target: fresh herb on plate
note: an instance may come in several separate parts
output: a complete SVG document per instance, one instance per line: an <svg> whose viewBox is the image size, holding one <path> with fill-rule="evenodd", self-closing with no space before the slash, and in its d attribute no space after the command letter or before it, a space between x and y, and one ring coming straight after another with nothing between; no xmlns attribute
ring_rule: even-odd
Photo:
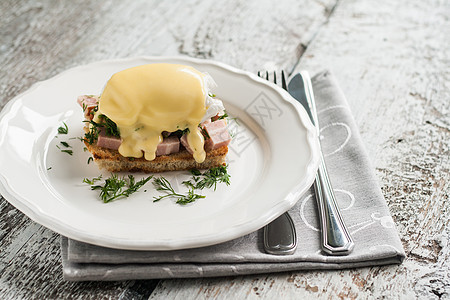
<svg viewBox="0 0 450 300"><path fill-rule="evenodd" d="M70 155L73 155L73 151L69 149L63 149L65 150L61 150L61 152L66 153Z"/></svg>
<svg viewBox="0 0 450 300"><path fill-rule="evenodd" d="M58 129L58 133L61 134L68 134L68 127L66 123L64 121L63 123L64 127L62 126L61 125Z"/></svg>
<svg viewBox="0 0 450 300"><path fill-rule="evenodd" d="M164 192L165 196L153 197L153 203L166 198L175 198L177 204L184 205L206 197L203 195L195 193L196 189L212 188L216 189L218 183L230 184L230 176L227 172L227 165L210 169L202 173L196 169L191 170L192 180L182 182L189 189L187 193L183 194L175 191L170 182L162 176L153 178L153 184L157 191ZM100 197L105 204L120 197L127 197L135 192L149 181L153 176L136 181L133 175L129 175L126 177L120 177L113 173L110 178L106 179L103 185L95 185L96 182L102 179L102 176L90 179L84 177L83 182L89 184L92 190L100 190Z"/></svg>
<svg viewBox="0 0 450 300"><path fill-rule="evenodd" d="M65 147L67 148L71 148L71 147L67 142L63 141L61 141L60 144L61 144Z"/></svg>
<svg viewBox="0 0 450 300"><path fill-rule="evenodd" d="M100 190L99 196L104 203L110 202L120 197L128 197L132 194L136 192L154 176L149 176L138 181L136 181L133 175L129 175L126 177L119 177L115 174L112 174L110 178L106 179L103 185L94 185L94 180L90 182L88 179L83 180L83 182L90 184L92 190Z"/></svg>
<svg viewBox="0 0 450 300"><path fill-rule="evenodd" d="M200 128L200 130L203 135L205 139L209 139L210 137L206 129L204 128Z"/></svg>
<svg viewBox="0 0 450 300"><path fill-rule="evenodd" d="M88 143L92 145L98 138L98 137L100 130L104 130L105 134L108 136L116 137L120 137L120 132L117 126L118 125L106 116L102 114L100 115L99 116L100 122L97 122L93 120L88 121L88 120L84 121L90 123L89 130L85 135L84 140Z"/></svg>
<svg viewBox="0 0 450 300"><path fill-rule="evenodd" d="M56 146L61 152L66 153L70 155L73 155L73 150L69 149L61 149L57 144Z"/></svg>
<svg viewBox="0 0 450 300"><path fill-rule="evenodd" d="M85 178L84 178L82 182L85 183L89 184L90 185L94 185L96 181L97 181L101 180L102 176L102 175L99 176L91 179Z"/></svg>
<svg viewBox="0 0 450 300"><path fill-rule="evenodd" d="M105 115L101 114L100 116L99 114L99 119L101 119L100 126L104 127L107 136L120 137L120 132L118 128L116 123L112 121L112 120Z"/></svg>
<svg viewBox="0 0 450 300"><path fill-rule="evenodd" d="M154 197L153 203L168 197L172 197L177 199L176 203L183 205L194 202L196 200L201 198L205 198L205 196L194 193L194 188L190 187L188 192L186 195L178 193L176 193L170 183L166 178L162 177L158 177L153 179L153 184L158 191L162 191L166 193L166 195L158 197Z"/></svg>
<svg viewBox="0 0 450 300"><path fill-rule="evenodd" d="M96 126L92 126L86 134L85 132L85 135L84 140L91 145L97 140L98 136L98 130Z"/></svg>
<svg viewBox="0 0 450 300"><path fill-rule="evenodd" d="M208 170L203 173L196 169L190 170L193 176L192 180L182 182L185 186L190 187L194 189L199 189L201 190L205 188L211 188L214 186L215 191L217 187L217 183L225 183L226 185L230 185L230 176L227 171L228 165L212 168Z"/></svg>
<svg viewBox="0 0 450 300"><path fill-rule="evenodd" d="M225 110L224 113L224 114L218 117L217 120L225 119L229 117L229 116Z"/></svg>

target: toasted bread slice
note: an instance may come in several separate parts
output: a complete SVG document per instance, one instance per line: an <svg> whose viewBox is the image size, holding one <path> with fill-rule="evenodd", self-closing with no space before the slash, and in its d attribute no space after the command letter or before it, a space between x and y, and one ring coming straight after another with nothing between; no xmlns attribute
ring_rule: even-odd
<svg viewBox="0 0 450 300"><path fill-rule="evenodd" d="M90 145L89 143L85 142L87 148L92 155L96 163L101 169L105 169L111 172L147 172L145 173L197 169L208 169L220 166L225 164L225 158L229 148L226 146L206 152L206 157L205 161L201 163L197 163L189 152L184 149L179 152L168 155L159 156L150 162L144 158L131 158L122 156L118 151L100 147L96 145Z"/></svg>

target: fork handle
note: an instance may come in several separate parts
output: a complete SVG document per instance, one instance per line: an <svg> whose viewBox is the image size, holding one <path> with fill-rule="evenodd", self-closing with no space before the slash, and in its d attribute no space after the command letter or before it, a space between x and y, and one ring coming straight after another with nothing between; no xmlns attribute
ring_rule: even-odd
<svg viewBox="0 0 450 300"><path fill-rule="evenodd" d="M354 243L344 223L337 204L324 161L322 154L314 185L315 192L318 205L320 223L322 236L321 240L322 244L322 250L326 253L332 255L346 255L350 253L354 247Z"/></svg>

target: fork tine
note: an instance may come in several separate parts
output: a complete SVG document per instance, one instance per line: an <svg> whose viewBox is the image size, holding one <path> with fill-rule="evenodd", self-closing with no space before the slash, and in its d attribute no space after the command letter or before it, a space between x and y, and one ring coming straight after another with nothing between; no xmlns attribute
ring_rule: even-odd
<svg viewBox="0 0 450 300"><path fill-rule="evenodd" d="M286 90L287 90L286 78L285 77L284 70L281 71L282 83L282 88Z"/></svg>
<svg viewBox="0 0 450 300"><path fill-rule="evenodd" d="M281 85L283 89L287 90L286 76L284 70L282 70L281 73ZM277 84L277 78L276 71L273 71L273 80L274 84ZM264 78L264 73L260 71L257 72L258 77L263 78ZM269 72L267 71L265 71L265 79L268 80L269 80Z"/></svg>

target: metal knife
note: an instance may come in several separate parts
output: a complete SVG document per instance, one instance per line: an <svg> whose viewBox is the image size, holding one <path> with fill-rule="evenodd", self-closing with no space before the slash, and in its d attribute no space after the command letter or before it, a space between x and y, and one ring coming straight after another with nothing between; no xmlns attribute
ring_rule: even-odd
<svg viewBox="0 0 450 300"><path fill-rule="evenodd" d="M321 245L324 252L330 255L346 255L350 253L354 247L354 243L345 225L336 201L334 194L324 161L322 152L320 148L320 163L314 184L315 194L318 206L321 231ZM309 74L305 70L293 76L288 85L288 92L299 102L300 102L307 112L312 122L315 126L318 138L320 131L312 86Z"/></svg>

